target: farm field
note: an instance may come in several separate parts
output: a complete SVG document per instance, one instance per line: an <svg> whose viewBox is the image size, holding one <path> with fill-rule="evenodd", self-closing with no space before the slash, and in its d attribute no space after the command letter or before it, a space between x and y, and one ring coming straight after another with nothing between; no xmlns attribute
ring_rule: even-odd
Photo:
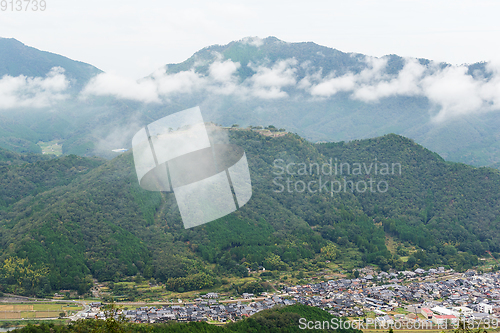
<svg viewBox="0 0 500 333"><path fill-rule="evenodd" d="M62 155L62 143L57 140L53 140L53 141L46 142L40 141L39 140L38 145L42 150L42 154L52 154L58 156Z"/></svg>
<svg viewBox="0 0 500 333"><path fill-rule="evenodd" d="M16 303L12 304L0 304L0 320L7 320L35 318L57 318L62 311L67 315L74 313L82 309L82 308L79 304L69 303L38 303L34 304L28 303Z"/></svg>

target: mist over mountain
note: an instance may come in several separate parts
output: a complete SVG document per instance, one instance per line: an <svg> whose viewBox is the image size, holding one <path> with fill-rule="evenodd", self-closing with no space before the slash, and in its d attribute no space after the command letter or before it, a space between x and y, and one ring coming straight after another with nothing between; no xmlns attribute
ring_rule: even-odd
<svg viewBox="0 0 500 333"><path fill-rule="evenodd" d="M137 128L164 116L200 104L204 119L226 126L271 125L297 133L311 141L347 141L394 133L408 137L448 159L478 166L497 166L500 161L500 144L497 137L500 85L498 66L488 63L456 66L424 59L403 58L393 54L379 58L366 55L344 52L312 43L288 43L271 36L264 39L247 38L224 45L215 45L204 48L182 63L166 65L145 78L136 81L91 69L84 75L85 65L64 61L51 55L51 62L46 61L46 52L37 51L12 40L3 40L2 51L13 56L31 51L31 58L46 64L29 69L29 61L23 61L22 70L8 72L13 78L21 74L27 76L25 86L34 86L33 93L23 96L23 89L0 89L4 101L14 101L9 104L0 102L0 116L7 125L0 133L0 146L19 151L39 151L35 142L58 139L63 143L63 151L89 156L95 154L109 158L113 157L112 149L130 147L130 140ZM73 76L85 84L78 93L67 93ZM4 76L2 87L10 84Z"/></svg>
<svg viewBox="0 0 500 333"><path fill-rule="evenodd" d="M102 71L91 65L81 62L72 60L66 57L56 54L44 51L28 46L13 38L0 38L0 77L7 75L14 77L22 76L29 77L45 77L55 67L63 67L66 78L76 87L81 89L83 85L87 83L90 78L102 72Z"/></svg>

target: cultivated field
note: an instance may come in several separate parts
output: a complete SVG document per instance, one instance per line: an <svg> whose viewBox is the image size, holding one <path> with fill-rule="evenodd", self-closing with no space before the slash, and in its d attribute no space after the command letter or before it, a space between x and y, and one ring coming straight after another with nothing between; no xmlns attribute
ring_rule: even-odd
<svg viewBox="0 0 500 333"><path fill-rule="evenodd" d="M57 156L63 155L62 154L62 143L56 140L48 142L46 142L39 141L38 144L42 150L43 155L44 154L53 154Z"/></svg>
<svg viewBox="0 0 500 333"><path fill-rule="evenodd" d="M26 303L0 304L0 320L26 319L29 318L57 318L61 312L68 314L68 312L76 312L80 310L81 306L77 304L57 303L39 303L33 304Z"/></svg>

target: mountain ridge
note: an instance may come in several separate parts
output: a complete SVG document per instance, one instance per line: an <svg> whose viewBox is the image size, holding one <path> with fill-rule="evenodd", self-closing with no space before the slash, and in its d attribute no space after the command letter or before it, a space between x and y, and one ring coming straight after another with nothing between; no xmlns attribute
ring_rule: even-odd
<svg viewBox="0 0 500 333"><path fill-rule="evenodd" d="M94 95L87 95L84 100L74 96L41 109L29 108L4 110L1 115L0 146L21 152L39 152L38 141L61 140L64 153L74 153L87 156L97 155L109 158L115 156L110 150L123 147L129 148L134 129L185 108L200 104L205 120L226 126L271 125L297 133L313 142L325 141L330 142L355 140L396 133L413 139L451 161L462 162L476 166L498 166L500 162L500 144L496 135L500 119L495 111L467 113L441 121L434 120L444 110L424 95L389 95L373 101L360 99L342 83L344 78L369 97L396 80L391 89L399 89L405 83L397 81L409 60L396 55L389 55L378 58L360 54L347 53L311 42L287 43L273 37L263 38L247 38L222 45L207 46L182 63L165 65L162 70L132 84L128 94L123 95L112 77L95 84ZM475 63L464 67L465 79L488 82L494 76L486 63ZM409 59L426 71L441 73L432 79L461 68L444 63L437 63L424 59ZM156 96L160 102L135 100L133 95L144 90L148 84L154 88L147 96ZM213 77L215 63L226 83L221 83L221 77ZM372 81L363 81L362 76L369 72ZM313 87L318 92L328 95L312 95ZM84 78L95 77L96 71L91 72ZM338 86L338 92L324 92ZM377 60L385 63L382 70ZM23 62L23 66L29 66L29 62ZM0 47L3 52L9 47Z"/></svg>
<svg viewBox="0 0 500 333"><path fill-rule="evenodd" d="M102 72L101 70L89 64L80 61L76 61L61 55L46 51L42 51L30 46L28 46L14 38L4 38L0 37L0 77L5 75L16 76L23 75L29 77L44 77L54 67L63 67L67 76L73 81L76 89L80 89L94 76Z"/></svg>

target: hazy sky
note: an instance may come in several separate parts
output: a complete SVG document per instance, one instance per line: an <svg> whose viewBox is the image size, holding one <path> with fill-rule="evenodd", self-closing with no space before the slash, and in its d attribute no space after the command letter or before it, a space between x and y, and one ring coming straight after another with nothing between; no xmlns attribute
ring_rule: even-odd
<svg viewBox="0 0 500 333"><path fill-rule="evenodd" d="M263 1L259 0L243 1L188 1L181 2L150 0L134 1L129 0L113 1L100 1L46 0L46 11L0 11L0 37L11 37L31 46L89 63L105 71L136 79L148 75L163 64L181 62L203 47L215 44L223 44L249 36L267 37L274 36L288 42L310 41L346 52L358 52L374 56L397 54L403 56L422 57L454 64L471 63L479 61L500 60L500 19L500 1L385 0L381 1L354 0L348 1Z"/></svg>

